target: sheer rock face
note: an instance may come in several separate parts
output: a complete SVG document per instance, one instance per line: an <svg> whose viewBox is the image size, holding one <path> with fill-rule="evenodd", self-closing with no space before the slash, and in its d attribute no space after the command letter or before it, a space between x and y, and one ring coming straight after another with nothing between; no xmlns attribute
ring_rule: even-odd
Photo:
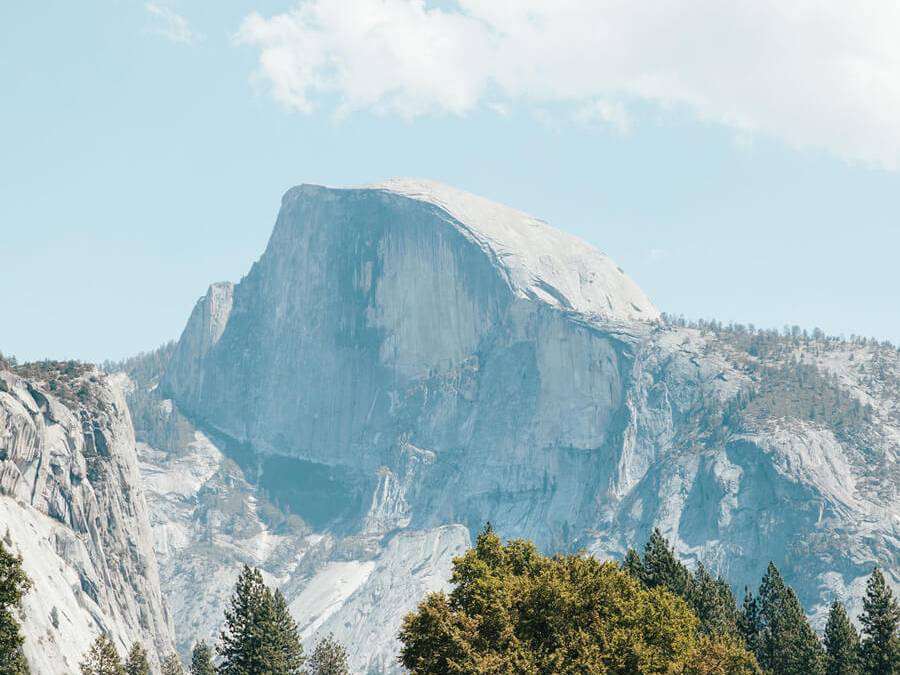
<svg viewBox="0 0 900 675"><path fill-rule="evenodd" d="M304 185L287 192L268 249L231 294L215 286L194 311L160 386L179 411L220 440L225 453L240 459L255 491L301 519L294 562L269 544L249 553L283 583L292 606L311 636L322 625L353 643L355 666L378 670L391 662L393 627L417 599L412 592L391 599L384 579L399 578L405 565L417 574L445 574L451 556L419 551L419 541L451 540L441 550L460 548L454 525L476 531L488 519L504 537L532 537L544 550L585 550L617 558L659 526L688 561L704 560L739 588L756 586L768 560L775 560L808 608L818 614L837 596L856 604L863 579L876 562L895 575L898 533L896 393L884 388L863 362L878 350L857 350L857 360L799 342L791 355L835 374L828 385L873 407L872 416L849 435L817 420L763 406L737 423L734 412L772 375L721 335L661 326L651 302L604 254L528 216L430 182L395 181L351 191ZM375 607L397 603L378 631L362 631ZM898 373L896 352L883 352L879 367ZM326 595L336 577L347 593ZM795 362L776 363L788 376ZM186 538L182 551L200 550Z"/></svg>
<svg viewBox="0 0 900 675"><path fill-rule="evenodd" d="M232 307L234 285L229 282L222 282L211 285L206 295L196 304L188 323L188 327L184 332L168 365L167 376L173 387L190 396L197 396L203 389L203 370L197 367L220 338L228 321Z"/></svg>
<svg viewBox="0 0 900 675"><path fill-rule="evenodd" d="M261 452L348 468L351 478L372 490L382 467L401 477L408 463L407 444L430 452L439 447L439 461L418 477L413 488L443 478L452 457L466 457L466 483L456 502L444 505L437 518L470 521L469 497L488 495L501 483L531 503L529 493L562 463L573 467L595 458L622 433L633 337L598 328L599 322L619 325L639 315L655 318L658 313L635 286L600 252L515 211L477 204L491 218L492 228L484 232L462 223L441 206L386 189L335 190L306 186L288 192L267 252L235 289L228 322L214 346L191 350L197 336L215 332L205 325L212 294L202 300L193 314L163 384L184 411ZM613 297L599 284L611 275L620 294ZM412 521L432 522L431 513L413 509ZM511 231L527 255L508 249ZM570 512L572 494L551 508ZM591 466L599 479L610 468ZM503 481L497 482L496 467L503 467ZM566 282L561 290L549 281ZM596 322L576 321L569 314ZM561 257L552 246L564 247Z"/></svg>
<svg viewBox="0 0 900 675"><path fill-rule="evenodd" d="M9 534L10 547L21 554L34 587L25 600L26 653L34 672L75 672L84 651L100 631L108 632L123 651L137 638L154 647L152 652L162 653L171 648L171 625L162 599L152 539L136 461L134 436L124 398L96 371L79 366L61 366L56 372L30 373L27 379L9 371L0 372L0 528Z"/></svg>

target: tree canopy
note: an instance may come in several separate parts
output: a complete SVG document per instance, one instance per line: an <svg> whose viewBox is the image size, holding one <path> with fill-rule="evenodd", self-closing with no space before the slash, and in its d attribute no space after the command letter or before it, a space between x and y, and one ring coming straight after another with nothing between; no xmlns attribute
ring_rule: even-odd
<svg viewBox="0 0 900 675"><path fill-rule="evenodd" d="M118 652L111 639L105 634L101 634L93 642L80 665L81 675L125 675L125 669Z"/></svg>
<svg viewBox="0 0 900 675"><path fill-rule="evenodd" d="M216 671L213 661L213 653L211 649L204 640L200 640L194 647L192 651L192 657L190 671L191 675L215 675Z"/></svg>
<svg viewBox="0 0 900 675"><path fill-rule="evenodd" d="M331 633L317 642L309 660L309 675L349 675L350 671L347 652L343 645L335 639Z"/></svg>
<svg viewBox="0 0 900 675"><path fill-rule="evenodd" d="M405 617L401 631L401 663L414 674L546 673L550 672L622 674L639 673L756 673L754 659L736 640L700 635L698 620L686 602L660 583L649 589L615 564L580 555L542 556L530 541L512 540L504 544L489 527L479 535L476 546L454 562L451 593L430 593L414 612ZM701 652L719 655L709 657L714 663L704 664L697 659ZM664 570L667 564L664 560L656 569ZM728 663L729 671L716 670Z"/></svg>
<svg viewBox="0 0 900 675"><path fill-rule="evenodd" d="M128 654L125 664L125 671L127 675L150 675L151 671L147 652L140 643L135 642L132 646Z"/></svg>

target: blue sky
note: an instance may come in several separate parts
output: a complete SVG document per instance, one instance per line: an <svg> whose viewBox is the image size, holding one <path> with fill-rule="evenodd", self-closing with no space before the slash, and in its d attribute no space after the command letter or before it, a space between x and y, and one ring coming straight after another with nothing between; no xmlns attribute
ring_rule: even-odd
<svg viewBox="0 0 900 675"><path fill-rule="evenodd" d="M897 53L881 33L900 27L895 16L846 20L838 10L816 18L726 16L700 1L689 24L669 21L633 10L642 3L564 3L570 15L516 14L529 3L418 3L407 0L315 0L309 2L95 2L2 3L0 25L0 351L26 357L120 358L177 338L195 301L212 281L240 278L264 249L283 191L299 182L352 185L407 175L435 178L527 211L592 242L612 256L665 312L778 327L788 324L900 341L898 253L900 249L900 93L882 83L899 78ZM625 30L629 40L580 35L581 11L594 12L591 25ZM832 65L815 56L825 42L844 52ZM777 36L794 26L814 26L785 43ZM741 43L739 26L753 25L752 49ZM660 38L658 21L676 33L671 44Z"/></svg>

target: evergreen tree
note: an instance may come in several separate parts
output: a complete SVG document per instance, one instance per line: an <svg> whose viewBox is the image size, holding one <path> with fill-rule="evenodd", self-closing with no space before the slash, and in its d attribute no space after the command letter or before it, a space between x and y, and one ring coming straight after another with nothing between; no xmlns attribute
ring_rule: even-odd
<svg viewBox="0 0 900 675"><path fill-rule="evenodd" d="M125 671L127 675L150 675L150 666L146 650L138 643L134 643L129 652L125 664Z"/></svg>
<svg viewBox="0 0 900 675"><path fill-rule="evenodd" d="M692 588L692 576L687 567L677 559L673 549L657 528L653 532L645 547L642 565L643 573L642 581L649 588L663 587L681 598L687 599L690 595Z"/></svg>
<svg viewBox="0 0 900 675"><path fill-rule="evenodd" d="M765 670L782 675L821 675L824 671L824 652L817 636L808 623L794 591L786 585L775 565L770 562L759 591L759 615L761 630L757 656L759 663Z"/></svg>
<svg viewBox="0 0 900 675"><path fill-rule="evenodd" d="M279 589L272 592L267 589L263 624L267 627L268 640L264 643L264 652L268 667L273 675L300 675L304 672L303 667L305 660L297 626L288 608L284 597Z"/></svg>
<svg viewBox="0 0 900 675"><path fill-rule="evenodd" d="M347 651L342 644L334 639L333 635L329 634L317 642L309 661L309 675L346 675L350 674Z"/></svg>
<svg viewBox="0 0 900 675"><path fill-rule="evenodd" d="M642 562L639 553L633 548L629 547L622 563L622 570L627 573L635 579L643 583L644 571Z"/></svg>
<svg viewBox="0 0 900 675"><path fill-rule="evenodd" d="M864 672L868 675L895 675L900 672L900 644L898 644L898 623L900 623L900 610L890 588L887 584L880 569L876 567L869 578L863 603L864 610L860 618L863 636L861 650Z"/></svg>
<svg viewBox="0 0 900 675"><path fill-rule="evenodd" d="M271 592L265 585L260 570L244 566L236 584L235 591L225 612L225 627L222 632L218 651L223 660L217 671L223 675L293 675L301 673L304 659L296 625L288 610L287 605L280 591Z"/></svg>
<svg viewBox="0 0 900 675"><path fill-rule="evenodd" d="M169 654L163 661L161 665L161 675L184 675L184 671L183 666L178 656L174 654Z"/></svg>
<svg viewBox="0 0 900 675"><path fill-rule="evenodd" d="M826 651L826 675L861 675L859 659L859 651L860 643L858 633L849 618L842 603L836 600L831 607L827 623L825 628L824 639Z"/></svg>
<svg viewBox="0 0 900 675"><path fill-rule="evenodd" d="M761 629L759 613L758 601L749 589L745 587L745 594L742 607L739 618L738 626L740 635L748 649L755 654L759 655L760 637Z"/></svg>
<svg viewBox="0 0 900 675"><path fill-rule="evenodd" d="M11 675L26 675L29 671L22 649L24 641L17 618L23 597L31 587L31 583L23 569L21 558L8 552L3 542L0 542L0 673Z"/></svg>
<svg viewBox="0 0 900 675"><path fill-rule="evenodd" d="M125 675L125 670L116 647L107 635L101 634L93 642L80 665L81 675Z"/></svg>
<svg viewBox="0 0 900 675"><path fill-rule="evenodd" d="M260 620L265 602L266 589L260 571L245 565L236 583L235 591L225 612L225 627L222 631L218 651L223 660L218 671L223 675L261 674L266 670L261 649L263 638Z"/></svg>
<svg viewBox="0 0 900 675"><path fill-rule="evenodd" d="M730 587L722 577L713 577L701 562L695 571L688 599L689 604L700 621L700 631L709 635L726 635L732 637L739 637L739 613L737 609L735 599Z"/></svg>
<svg viewBox="0 0 900 675"><path fill-rule="evenodd" d="M191 675L216 675L216 670L213 661L212 651L205 641L200 640L193 648L191 666L190 671Z"/></svg>

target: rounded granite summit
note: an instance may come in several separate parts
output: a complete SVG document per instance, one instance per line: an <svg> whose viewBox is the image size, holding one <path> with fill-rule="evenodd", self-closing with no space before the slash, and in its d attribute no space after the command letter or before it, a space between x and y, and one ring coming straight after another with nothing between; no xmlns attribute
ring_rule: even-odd
<svg viewBox="0 0 900 675"><path fill-rule="evenodd" d="M285 198L322 199L328 192L337 195L349 191L381 191L431 205L446 213L447 221L469 240L481 248L497 267L518 297L540 300L554 307L582 314L587 318L611 321L653 321L659 317L659 311L635 282L605 253L574 235L552 227L544 221L512 208L433 180L417 178L395 178L356 188L334 188L316 185L301 185L289 191Z"/></svg>

